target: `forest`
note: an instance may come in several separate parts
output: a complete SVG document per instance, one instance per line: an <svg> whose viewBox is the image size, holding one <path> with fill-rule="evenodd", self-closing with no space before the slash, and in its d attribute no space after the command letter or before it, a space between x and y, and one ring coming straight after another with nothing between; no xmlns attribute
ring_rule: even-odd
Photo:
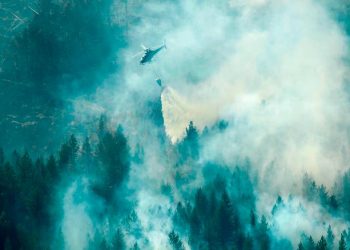
<svg viewBox="0 0 350 250"><path fill-rule="evenodd" d="M143 147L139 147L133 153L120 125L114 130L107 130L106 116L101 116L97 128L97 138L94 143L88 136L81 142L73 135L67 138L56 154L45 157L32 158L27 151L22 153L15 151L5 158L3 149L0 153L1 189L0 218L1 244L3 249L61 249L65 246L63 230L73 230L65 227L75 227L71 224L65 225L66 208L67 204L59 204L63 195L63 203L75 202L79 204L88 192L92 203L101 203L87 209L90 216L94 216L95 230L88 238L86 249L145 249L152 248L135 211L137 202L135 195L136 190L127 186L131 165L135 165L136 171L144 165ZM149 212L154 216L167 216L173 225L167 234L169 246L176 250L189 248L194 249L294 249L289 238L277 238L267 219L275 216L287 207L289 202L295 198L292 193L286 197L277 196L269 214L259 214L256 210L257 191L249 173L249 160L232 168L228 166L215 173L215 161L202 166L195 162L200 156L200 141L213 132L214 128L200 134L194 125L190 123L183 140L174 146L164 138L164 154L172 155L169 165L173 172L173 183L164 183L158 187L160 195L169 201L169 208L165 211L155 203ZM331 193L323 185L319 185L308 175L304 176L302 184L302 195L307 201L319 204L324 212L345 220L349 219L350 203L348 195L350 187L350 170L339 179L337 193ZM329 224L320 238L302 233L296 249L348 249L350 242L350 232L346 229L336 236ZM198 174L200 168L205 179L205 185L195 188L190 192L182 191L183 187L192 182ZM182 193L182 199L175 198L175 193ZM71 190L62 195L62 190ZM190 170L183 171L190 165ZM103 225L105 221L110 223Z"/></svg>
<svg viewBox="0 0 350 250"><path fill-rule="evenodd" d="M0 249L135 250L139 249L186 250L350 250L350 120L347 114L350 110L349 72L350 1L312 0L295 1L259 0L30 0L0 0ZM164 45L163 49L148 64L142 65L138 62L145 51L143 47L154 49Z"/></svg>

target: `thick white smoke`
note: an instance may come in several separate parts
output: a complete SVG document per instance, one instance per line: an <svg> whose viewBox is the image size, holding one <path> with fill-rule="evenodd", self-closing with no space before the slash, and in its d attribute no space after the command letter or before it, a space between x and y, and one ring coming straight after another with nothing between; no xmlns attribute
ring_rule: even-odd
<svg viewBox="0 0 350 250"><path fill-rule="evenodd" d="M247 157L251 160L260 179L260 198L257 206L262 213L269 214L273 202L269 202L276 193L288 194L294 191L300 191L301 176L306 172L310 174L319 182L331 187L337 176L348 168L349 156L349 128L350 122L346 114L350 111L345 88L348 72L348 66L344 60L348 55L347 37L325 7L317 1L306 0L304 1L231 1L232 8L240 13L231 26L217 26L225 30L224 34L236 33L231 39L226 36L221 37L224 53L222 61L214 73L194 85L186 84L174 84L162 93L163 114L167 133L173 142L182 138L186 125L191 119L200 129L212 125L219 119L227 120L230 124L224 133L215 135L205 142L201 161L219 161L226 165L232 165L237 160ZM298 241L301 231L318 237L325 233L328 221L338 233L349 225L330 216L317 205L295 199L272 218L273 228L276 234L292 239L294 243ZM215 53L209 45L206 53ZM295 228L290 228L290 221L295 221ZM189 24L196 30L195 24ZM305 208L301 209L303 203Z"/></svg>
<svg viewBox="0 0 350 250"><path fill-rule="evenodd" d="M345 221L330 214L325 211L318 205L304 201L302 197L296 197L285 202L283 206L276 211L271 221L271 227L273 232L277 235L291 240L296 243L296 242L300 241L300 236L302 231L305 235L313 235L314 239L319 239L323 234L325 237L329 224L332 228L333 232L337 237L336 241L338 241L340 235L344 229L348 228L349 225Z"/></svg>
<svg viewBox="0 0 350 250"><path fill-rule="evenodd" d="M320 182L330 184L339 172L347 167L349 146L347 141L349 121L344 115L348 110L348 103L344 87L347 69L343 60L347 54L346 38L337 24L331 17L324 7L315 1L250 1L246 2L232 1L232 6L242 13L236 20L236 26L240 27L239 34L227 41L225 35L220 39L226 44L225 49L226 56L218 69L209 77L195 85L187 86L173 86L162 93L163 111L167 132L174 141L182 136L186 123L192 120L202 129L205 125L209 126L220 118L230 121L229 129L223 134L214 136L205 147L204 160L213 159L227 163L239 157L249 157L263 172L272 166L277 172L294 176L309 172ZM237 31L226 26L224 34ZM280 182L286 187L286 179ZM209 46L208 53L213 52Z"/></svg>
<svg viewBox="0 0 350 250"><path fill-rule="evenodd" d="M113 93L110 88L102 89L96 96L97 102L106 108L120 124L124 124L130 143L141 142L145 147L145 161L142 168L132 167L129 185L137 189L140 202L136 209L144 231L154 249L164 249L166 245L166 236L171 227L171 222L165 213L169 206L169 200L158 194L160 185L171 178L171 170L167 168L165 156L160 155L159 141L150 121L146 119L148 111L144 104L161 96L162 110L166 132L173 143L181 139L190 120L201 130L223 119L229 122L228 128L222 133L211 136L202 146L201 162L212 161L231 166L241 159L249 158L260 181L258 207L260 212L269 213L276 193L288 194L292 191L298 190L302 175L307 171L320 183L330 186L338 174L348 167L349 157L349 118L345 115L350 111L345 85L348 72L344 58L348 56L347 38L320 0L232 0L230 1L165 1L145 4L130 14L142 17L138 25L132 26L129 31L131 45L125 52L126 62L123 73L124 79L117 78L118 86ZM274 218L275 229L283 236L288 236L296 240L301 231L318 234L322 233L311 228L326 219L315 204L307 204L307 211L303 212L297 209L293 201ZM129 59L138 51L141 43L150 46L159 44L166 39L168 49L157 56L151 65L141 66ZM301 223L293 231L287 226L290 219ZM161 94L154 80L159 77L165 86ZM343 229L344 224L332 221L338 231ZM154 203L160 204L158 211Z"/></svg>

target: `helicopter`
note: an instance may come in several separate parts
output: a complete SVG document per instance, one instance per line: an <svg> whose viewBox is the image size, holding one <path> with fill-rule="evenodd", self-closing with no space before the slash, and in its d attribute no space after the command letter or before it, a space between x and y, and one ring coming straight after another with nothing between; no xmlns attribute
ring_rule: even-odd
<svg viewBox="0 0 350 250"><path fill-rule="evenodd" d="M144 49L143 54L143 55L140 60L140 64L143 65L147 63L150 63L155 55L163 49L165 48L166 50L166 46L165 41L161 46L155 49L148 48L143 45L140 46Z"/></svg>

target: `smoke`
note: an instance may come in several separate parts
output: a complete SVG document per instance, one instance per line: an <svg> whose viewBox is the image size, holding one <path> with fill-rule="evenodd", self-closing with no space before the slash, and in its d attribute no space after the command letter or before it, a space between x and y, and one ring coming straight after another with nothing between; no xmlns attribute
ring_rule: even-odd
<svg viewBox="0 0 350 250"><path fill-rule="evenodd" d="M141 223L142 229L145 233L145 237L149 240L149 249L167 249L168 243L168 234L172 229L172 219L170 215L171 207L168 199L163 196L156 193L154 194L146 193L150 191L143 190L145 191L140 191L138 196L139 203L136 211Z"/></svg>
<svg viewBox="0 0 350 250"><path fill-rule="evenodd" d="M94 105L85 100L76 100L77 120L88 120L85 115L92 116L94 112L98 113L102 110L109 113L115 124L123 124L130 143L133 148L139 143L145 148L143 166L132 165L128 186L136 190L135 198L138 202L135 209L143 231L152 249L166 249L167 234L172 227L169 199L158 193L161 185L173 179L172 172L168 164L171 160L166 159L164 145L159 138L163 128L155 125L151 118L154 111L153 104L160 100L165 132L174 144L182 139L189 121L193 121L200 131L215 124L218 120L225 120L230 125L222 132L209 135L203 142L200 163L215 162L224 166L233 166L247 158L251 161L253 174L257 177L260 197L258 204L259 211L269 213L266 208L272 205L270 201L277 193L288 194L292 192L300 193L299 183L302 175L306 172L312 175L318 182L331 186L337 176L345 170L349 161L349 118L345 116L350 109L346 90L347 70L345 59L348 55L347 38L325 5L315 0L291 1L256 0L238 1L175 1L151 1L131 10L130 15L143 17L129 27L129 47L124 50L124 65L119 75L111 76L95 95ZM313 229L329 218L324 218L324 213L316 204L306 203L306 211L300 209L297 199L291 201L271 219L277 234L297 241L301 232L320 234L323 228ZM132 56L138 51L140 43L154 48L165 39L168 49L160 53L150 65L141 66ZM93 233L88 225L86 231L81 232L82 242L86 241L86 236ZM337 221L331 221L338 232L346 226ZM89 225L89 218L85 217L83 207L77 207L83 219ZM290 220L299 221L299 225L292 229L287 226ZM155 81L159 77L165 86L160 90ZM69 238L70 244L74 244L76 238ZM86 107L90 112L83 112Z"/></svg>
<svg viewBox="0 0 350 250"><path fill-rule="evenodd" d="M274 215L271 221L273 231L277 236L286 238L292 240L292 242L298 242L300 239L301 232L307 235L312 235L318 240L323 234L324 236L329 224L334 230L335 235L339 236L344 228L348 228L349 225L339 218L333 216L324 211L318 205L304 201L302 197L294 197L296 198L289 199ZM297 223L289 223L292 221Z"/></svg>
<svg viewBox="0 0 350 250"><path fill-rule="evenodd" d="M163 91L161 95L162 105L162 112L164 119L165 124L164 124L166 133L170 138L173 143L174 143L183 138L185 130L191 120L192 120L201 131L206 125L210 125L219 119L219 115L214 113L210 113L206 112L205 106L209 104L203 103L195 103L185 96L178 93L177 91L170 87L166 87ZM207 107L210 108L215 108L213 107Z"/></svg>
<svg viewBox="0 0 350 250"><path fill-rule="evenodd" d="M348 135L349 120L343 115L349 108L345 87L347 72L347 66L344 60L348 53L346 43L347 39L338 25L323 6L315 1L232 1L231 6L242 14L233 18L235 25L215 25L222 35L235 33L234 39L226 36L217 39L221 41L220 46L226 55L215 72L209 77L192 85L174 84L162 93L163 111L167 132L173 141L182 137L186 125L192 119L200 129L212 125L219 119L228 120L230 125L224 134L213 136L205 145L203 161L216 160L228 164L240 157L247 157L253 161L253 165L259 166L259 173L263 175L271 166L283 176L286 174L297 177L308 171L320 182L330 185L341 171L347 167L348 158L345 153L349 150ZM212 50L209 43L206 52L215 55L216 50ZM193 30L201 30L195 24L189 24ZM286 184L283 177L283 186L290 188L293 183ZM207 22L199 25L207 26Z"/></svg>
<svg viewBox="0 0 350 250"><path fill-rule="evenodd" d="M86 195L86 190L79 190L86 188L86 183L79 183L76 181L69 187L67 191L64 195L63 202L63 212L62 231L65 244L65 249L86 249L89 244L90 239L92 239L95 231L94 224L88 213L88 208L89 204L86 200L86 197L80 197Z"/></svg>

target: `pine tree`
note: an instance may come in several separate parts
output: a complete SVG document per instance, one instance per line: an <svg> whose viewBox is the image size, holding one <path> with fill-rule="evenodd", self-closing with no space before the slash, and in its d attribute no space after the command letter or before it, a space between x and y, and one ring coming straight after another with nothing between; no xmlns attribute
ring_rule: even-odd
<svg viewBox="0 0 350 250"><path fill-rule="evenodd" d="M186 127L186 138L191 141L197 140L199 135L198 136L198 131L196 127L195 127L193 122L191 120L187 129Z"/></svg>
<svg viewBox="0 0 350 250"><path fill-rule="evenodd" d="M328 193L325 186L323 185L321 185L318 189L319 197L321 205L323 205L325 208L328 204L329 198Z"/></svg>
<svg viewBox="0 0 350 250"><path fill-rule="evenodd" d="M118 229L113 239L112 246L113 246L113 250L125 250L126 248L126 244L124 238L124 236L121 230L119 229Z"/></svg>
<svg viewBox="0 0 350 250"><path fill-rule="evenodd" d="M234 213L233 206L229 197L226 191L223 193L218 213L218 232L221 239L221 244L224 246L228 244L232 244L233 240L234 232L236 228L234 227L238 226L236 220L236 216Z"/></svg>
<svg viewBox="0 0 350 250"><path fill-rule="evenodd" d="M310 235L307 241L307 245L306 249L309 250L315 250L315 243L311 235Z"/></svg>
<svg viewBox="0 0 350 250"><path fill-rule="evenodd" d="M317 199L317 187L315 182L309 175L305 174L303 180L303 195L309 200L313 200Z"/></svg>
<svg viewBox="0 0 350 250"><path fill-rule="evenodd" d="M70 166L70 168L73 168L73 165L77 156L79 148L78 142L75 136L72 134L67 142L62 145L59 154L59 164L61 167L65 167Z"/></svg>
<svg viewBox="0 0 350 250"><path fill-rule="evenodd" d="M134 155L133 157L133 161L138 164L139 164L143 163L144 159L144 148L138 143L137 142L135 149Z"/></svg>
<svg viewBox="0 0 350 250"><path fill-rule="evenodd" d="M304 246L303 246L302 242L299 242L297 250L305 250Z"/></svg>
<svg viewBox="0 0 350 250"><path fill-rule="evenodd" d="M47 162L46 167L47 168L50 175L53 180L56 180L58 176L58 171L56 161L53 155L50 155L50 156Z"/></svg>
<svg viewBox="0 0 350 250"><path fill-rule="evenodd" d="M191 159L198 159L199 155L199 133L197 129L192 121L190 121L189 125L186 129L186 134L183 140L179 143L178 147L179 147L180 158L181 160L179 161L185 161L190 158Z"/></svg>
<svg viewBox="0 0 350 250"><path fill-rule="evenodd" d="M82 152L83 156L88 158L89 157L90 157L92 152L90 142L89 137L86 137L83 144L82 148Z"/></svg>
<svg viewBox="0 0 350 250"><path fill-rule="evenodd" d="M350 211L350 195L349 197L350 189L350 170L348 170L343 176L341 186L342 187L341 194L341 202L345 209L345 211Z"/></svg>
<svg viewBox="0 0 350 250"><path fill-rule="evenodd" d="M18 179L17 179L12 165L8 162L6 162L4 168L4 177L3 175L4 184L5 188L9 191L9 193L15 189L17 185Z"/></svg>
<svg viewBox="0 0 350 250"><path fill-rule="evenodd" d="M345 240L344 233L341 233L341 237L339 241L339 245L338 249L341 250L346 250L346 244Z"/></svg>
<svg viewBox="0 0 350 250"><path fill-rule="evenodd" d="M193 248L198 248L194 245L199 242L199 237L201 230L201 221L199 217L197 209L196 211L194 208L190 217L190 238L189 236L190 242Z"/></svg>
<svg viewBox="0 0 350 250"><path fill-rule="evenodd" d="M111 132L106 132L102 139L100 141L98 145L98 154L100 161L104 164L104 169L102 174L102 178L104 178L104 184L108 189L121 184L121 183L127 176L129 171L130 163L130 150L128 145L127 140L123 133L122 127L119 126L114 136Z"/></svg>
<svg viewBox="0 0 350 250"><path fill-rule="evenodd" d="M136 241L135 243L131 249L132 250L140 250L140 249L138 245Z"/></svg>
<svg viewBox="0 0 350 250"><path fill-rule="evenodd" d="M330 225L329 224L327 231L327 239L326 237L327 244L329 249L333 249L335 236L334 235L334 234Z"/></svg>
<svg viewBox="0 0 350 250"><path fill-rule="evenodd" d="M324 237L325 236L321 236L321 238L317 244L316 246L316 250L325 250L329 249L327 247L327 243Z"/></svg>
<svg viewBox="0 0 350 250"><path fill-rule="evenodd" d="M101 140L105 134L107 130L106 126L107 120L107 116L104 114L103 113L100 117L98 127L98 135L100 139Z"/></svg>
<svg viewBox="0 0 350 250"><path fill-rule="evenodd" d="M329 202L329 207L334 210L337 210L339 207L339 203L335 195L331 195L329 198L328 204Z"/></svg>
<svg viewBox="0 0 350 250"><path fill-rule="evenodd" d="M18 166L19 165L20 157L19 153L15 150L12 152L11 159L10 163L14 166Z"/></svg>
<svg viewBox="0 0 350 250"><path fill-rule="evenodd" d="M70 162L71 158L69 145L66 143L63 143L59 152L59 163L60 167L66 167Z"/></svg>
<svg viewBox="0 0 350 250"><path fill-rule="evenodd" d="M212 191L210 195L209 206L208 213L211 214L215 214L215 213L217 209L217 199L216 195L214 191Z"/></svg>
<svg viewBox="0 0 350 250"><path fill-rule="evenodd" d="M173 250L184 250L184 247L182 242L178 234L177 234L173 231L171 231L168 236L171 247L172 245Z"/></svg>
<svg viewBox="0 0 350 250"><path fill-rule="evenodd" d="M280 208L284 206L284 202L281 196L279 194L274 205L272 209L271 214L274 215L278 210Z"/></svg>
<svg viewBox="0 0 350 250"><path fill-rule="evenodd" d="M28 152L26 151L23 155L19 160L17 164L18 164L20 175L21 181L26 181L32 178L33 170L33 164Z"/></svg>
<svg viewBox="0 0 350 250"><path fill-rule="evenodd" d="M81 156L82 164L81 164L84 171L90 171L90 167L93 163L92 162L92 151L90 142L89 137L86 137L82 146L82 151Z"/></svg>
<svg viewBox="0 0 350 250"><path fill-rule="evenodd" d="M270 245L269 230L267 221L265 216L263 216L262 215L261 220L258 226L258 236L257 234L259 245L260 243L260 249L263 250L268 250L270 249Z"/></svg>
<svg viewBox="0 0 350 250"><path fill-rule="evenodd" d="M45 166L44 161L42 157L40 157L36 159L34 166L35 166L34 173L37 178L46 178L48 174L48 172Z"/></svg>
<svg viewBox="0 0 350 250"><path fill-rule="evenodd" d="M72 134L68 142L70 148L71 154L71 158L72 162L74 162L77 156L77 155L79 148L78 142L75 136L73 135L75 134Z"/></svg>
<svg viewBox="0 0 350 250"><path fill-rule="evenodd" d="M256 216L253 209L251 209L250 212L250 225L254 228L256 225Z"/></svg>
<svg viewBox="0 0 350 250"><path fill-rule="evenodd" d="M196 193L195 198L195 202L194 211L195 209L197 213L200 218L203 219L207 214L208 201L206 196L202 190L203 189L199 188Z"/></svg>
<svg viewBox="0 0 350 250"><path fill-rule="evenodd" d="M182 226L187 223L189 222L190 216L187 210L182 203L183 202L178 202L176 209L176 211L174 217L174 222L180 226Z"/></svg>

